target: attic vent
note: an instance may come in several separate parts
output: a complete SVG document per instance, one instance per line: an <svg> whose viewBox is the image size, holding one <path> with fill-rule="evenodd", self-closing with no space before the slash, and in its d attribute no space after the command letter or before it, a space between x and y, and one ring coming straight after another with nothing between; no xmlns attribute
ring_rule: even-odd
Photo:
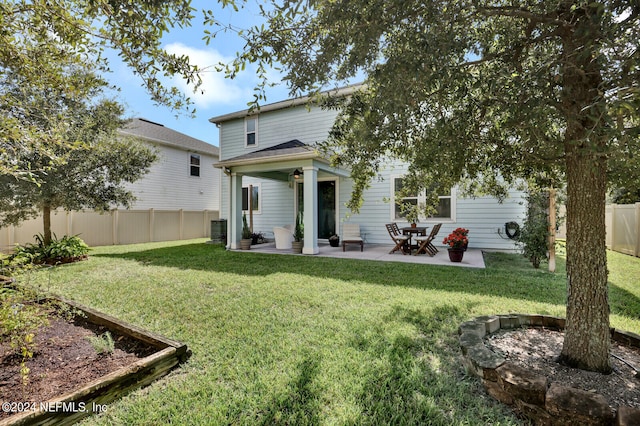
<svg viewBox="0 0 640 426"><path fill-rule="evenodd" d="M145 122L155 125L159 126L164 127L164 125L159 123L154 122L143 118L139 118L139 120Z"/></svg>

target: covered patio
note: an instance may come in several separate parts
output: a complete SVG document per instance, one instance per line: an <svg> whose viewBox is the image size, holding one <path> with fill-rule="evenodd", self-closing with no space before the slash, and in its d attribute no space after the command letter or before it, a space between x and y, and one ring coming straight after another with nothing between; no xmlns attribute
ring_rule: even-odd
<svg viewBox="0 0 640 426"><path fill-rule="evenodd" d="M482 250L478 249L468 249L465 253L462 262L456 263L449 260L448 254L446 248L440 248L438 253L434 257L423 254L417 255L404 255L400 253L388 254L394 246L383 244L365 244L365 248L362 252L354 246L349 247L343 252L341 247L332 247L328 244L319 243L318 248L319 250L316 256L337 258L409 263L428 265L455 266L460 267L485 268L484 260ZM301 256L291 252L291 250L282 250L276 249L274 243L252 245L250 250L244 252L248 254L253 253L263 253Z"/></svg>
<svg viewBox="0 0 640 426"><path fill-rule="evenodd" d="M264 221L272 220L282 223L294 223L298 211L303 213L304 241L303 254L319 255L319 182L349 176L348 170L332 167L327 159L321 156L313 147L296 140L292 140L280 144L218 162L215 166L221 168L230 179L228 234L229 249L239 249L242 231L243 200L243 177L250 177L277 182L290 187L289 196L278 200L281 210L264 214Z"/></svg>

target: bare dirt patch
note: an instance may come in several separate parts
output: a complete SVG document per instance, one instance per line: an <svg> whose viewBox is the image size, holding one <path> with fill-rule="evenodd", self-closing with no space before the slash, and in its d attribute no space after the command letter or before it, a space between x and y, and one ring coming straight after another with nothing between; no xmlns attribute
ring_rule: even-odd
<svg viewBox="0 0 640 426"><path fill-rule="evenodd" d="M640 351L636 348L621 345L613 340L611 347L613 373L607 375L571 368L560 364L556 361L561 352L564 333L539 327L532 327L509 330L500 330L485 337L485 343L488 348L501 355L508 361L547 377L549 383L557 382L567 386L602 395L607 401L610 407L617 408L620 404L640 409L640 376L636 377L636 369L640 369Z"/></svg>
<svg viewBox="0 0 640 426"><path fill-rule="evenodd" d="M103 376L135 362L155 352L157 349L136 340L111 331L115 344L115 352L108 354L98 354L87 337L103 334L108 329L92 324L81 318L70 321L52 315L49 319L49 325L38 330L35 340L37 345L33 356L26 364L29 369L28 384L24 386L20 372L21 357L7 344L0 344L0 402L34 402L38 404L78 389ZM0 420L14 414L0 411Z"/></svg>

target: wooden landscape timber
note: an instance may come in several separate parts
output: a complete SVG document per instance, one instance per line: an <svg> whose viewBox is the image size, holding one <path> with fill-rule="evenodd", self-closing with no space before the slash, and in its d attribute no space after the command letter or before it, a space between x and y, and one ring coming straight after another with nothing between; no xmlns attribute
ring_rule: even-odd
<svg viewBox="0 0 640 426"><path fill-rule="evenodd" d="M67 425L75 423L84 417L104 411L106 405L133 390L147 385L166 374L181 363L187 360L192 353L186 345L181 343L147 331L72 301L61 298L55 299L83 312L89 322L106 327L111 330L143 342L158 349L154 353L131 364L91 382L79 389L48 401L33 404L29 409L0 421L0 426L35 425Z"/></svg>

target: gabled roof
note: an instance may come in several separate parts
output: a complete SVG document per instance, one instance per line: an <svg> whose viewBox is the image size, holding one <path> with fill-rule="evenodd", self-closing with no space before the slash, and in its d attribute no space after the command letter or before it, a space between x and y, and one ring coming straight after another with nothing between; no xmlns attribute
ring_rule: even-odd
<svg viewBox="0 0 640 426"><path fill-rule="evenodd" d="M216 164L217 167L268 162L283 159L287 159L318 158L318 154L316 153L314 148L296 139L290 141L242 155L227 159Z"/></svg>
<svg viewBox="0 0 640 426"><path fill-rule="evenodd" d="M152 142L179 148L189 151L198 152L219 157L219 149L215 146L166 127L164 125L147 120L143 118L134 118L119 132L123 134L140 138Z"/></svg>
<svg viewBox="0 0 640 426"><path fill-rule="evenodd" d="M308 103L312 98L308 96L301 97L290 99L269 104L253 109L247 109L219 116L213 117L208 120L212 123L219 124L228 121L262 113L272 111L288 108ZM321 93L336 97L351 95L365 86L361 83L351 85L323 92Z"/></svg>

